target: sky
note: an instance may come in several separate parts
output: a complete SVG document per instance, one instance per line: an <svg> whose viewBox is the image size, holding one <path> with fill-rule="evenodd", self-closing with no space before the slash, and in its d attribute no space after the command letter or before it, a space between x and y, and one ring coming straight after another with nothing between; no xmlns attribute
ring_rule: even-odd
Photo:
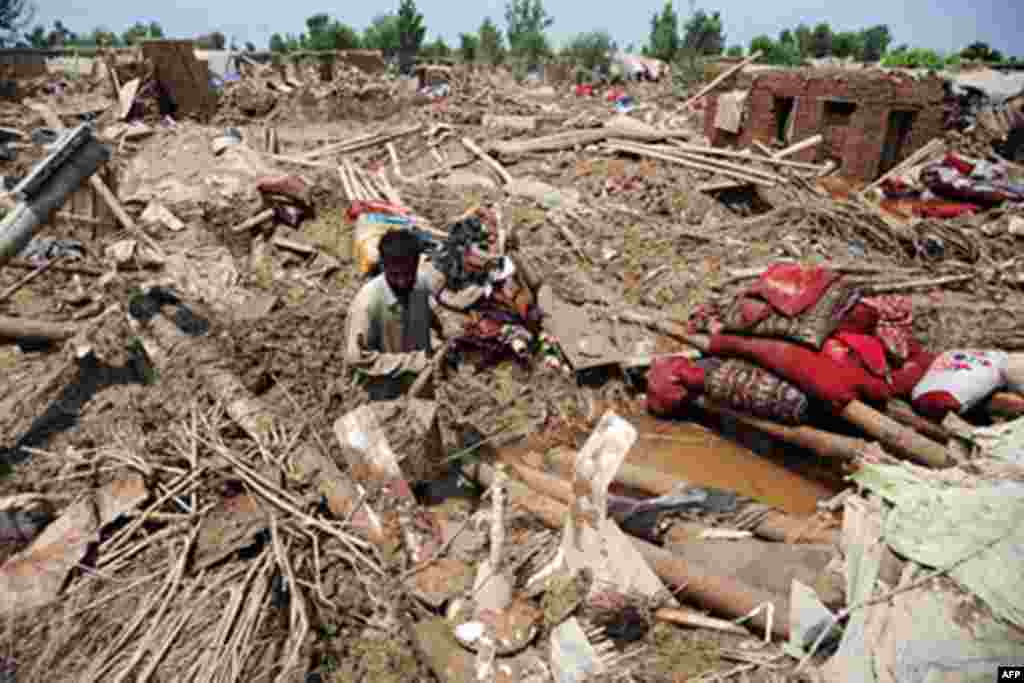
<svg viewBox="0 0 1024 683"><path fill-rule="evenodd" d="M712 5L697 0L697 8L720 11L724 22L727 45L747 45L759 33L777 37L780 29L828 20L833 30L854 30L876 24L889 24L896 46L903 43L949 53L979 39L1008 55L1024 56L1024 11L1019 0L866 0L835 2L826 10L822 0L780 0L753 2L746 0L714 0ZM330 11L320 0L290 0L286 2L262 2L251 0L176 0L172 2L151 0L41 0L36 21L50 26L58 18L73 31L85 33L101 25L118 32L139 21L158 21L168 37L182 38L219 30L242 46L247 40L264 49L272 33L301 33L306 17L325 11L339 20L362 30L376 14L397 9L398 0L370 0ZM556 21L548 32L557 45L579 31L607 30L623 48L633 43L639 49L648 37L651 15L663 5L663 0L635 0L631 2L596 2L592 0L545 0L545 6ZM454 47L459 33L475 31L486 15L504 28L504 0L457 1L453 0L416 0L428 27L428 41L439 35ZM689 0L675 0L677 10L682 16L690 13Z"/></svg>

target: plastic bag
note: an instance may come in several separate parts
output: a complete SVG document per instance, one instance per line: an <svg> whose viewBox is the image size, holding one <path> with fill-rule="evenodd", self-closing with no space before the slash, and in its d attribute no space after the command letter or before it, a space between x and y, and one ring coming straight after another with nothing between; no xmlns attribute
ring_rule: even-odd
<svg viewBox="0 0 1024 683"><path fill-rule="evenodd" d="M915 387L911 395L913 406L917 412L940 421L948 412L966 413L999 388L1006 384L1009 361L1008 353L1000 351L953 350L941 354L932 364L923 378Z"/></svg>
<svg viewBox="0 0 1024 683"><path fill-rule="evenodd" d="M379 243L384 234L394 229L409 227L413 223L411 219L401 216L372 213L362 213L355 224L353 254L360 272L364 274L372 273L376 268L379 261Z"/></svg>

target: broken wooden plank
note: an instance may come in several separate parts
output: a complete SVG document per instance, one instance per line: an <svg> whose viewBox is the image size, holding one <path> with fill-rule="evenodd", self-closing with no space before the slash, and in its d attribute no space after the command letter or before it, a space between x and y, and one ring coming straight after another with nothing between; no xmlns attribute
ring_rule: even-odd
<svg viewBox="0 0 1024 683"><path fill-rule="evenodd" d="M492 157L486 153L470 139L467 137L461 140L462 144L474 154L488 165L502 180L506 184L512 183L512 177L502 165Z"/></svg>
<svg viewBox="0 0 1024 683"><path fill-rule="evenodd" d="M742 181L767 187L775 187L774 182L742 172L721 169L709 164L696 162L655 151L622 144L610 144L606 147L613 150L665 161L688 168L737 179Z"/></svg>
<svg viewBox="0 0 1024 683"><path fill-rule="evenodd" d="M62 258L59 256L45 263L0 293L0 302L4 301L23 287L56 264Z"/></svg>
<svg viewBox="0 0 1024 683"><path fill-rule="evenodd" d="M264 210L231 229L231 233L238 233L245 232L260 225L274 217L274 208L269 208Z"/></svg>
<svg viewBox="0 0 1024 683"><path fill-rule="evenodd" d="M724 72L705 86L696 94L683 103L682 109L686 109L709 93L730 77L758 59L762 53L758 51Z"/></svg>
<svg viewBox="0 0 1024 683"><path fill-rule="evenodd" d="M78 326L61 323L48 322L8 316L0 316L0 338L15 339L41 339L51 341L62 341L72 338L79 330Z"/></svg>
<svg viewBox="0 0 1024 683"><path fill-rule="evenodd" d="M129 216L117 198L98 175L92 175L89 179L90 184L122 225L144 242L159 255L163 255L163 251L155 241L135 224L134 220Z"/></svg>
<svg viewBox="0 0 1024 683"><path fill-rule="evenodd" d="M725 149L693 145L673 140L671 144L682 151L689 152L693 154L719 156L766 164L781 167L786 167L819 172L823 169L822 165L800 162L790 161L773 156L769 157L763 157Z"/></svg>

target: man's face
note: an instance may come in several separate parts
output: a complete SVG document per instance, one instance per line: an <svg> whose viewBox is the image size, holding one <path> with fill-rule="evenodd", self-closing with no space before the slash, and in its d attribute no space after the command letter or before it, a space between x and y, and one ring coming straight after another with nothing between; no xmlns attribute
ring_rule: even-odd
<svg viewBox="0 0 1024 683"><path fill-rule="evenodd" d="M387 283L396 296L406 296L414 287L416 281L419 262L419 257L402 257L388 260L382 264Z"/></svg>

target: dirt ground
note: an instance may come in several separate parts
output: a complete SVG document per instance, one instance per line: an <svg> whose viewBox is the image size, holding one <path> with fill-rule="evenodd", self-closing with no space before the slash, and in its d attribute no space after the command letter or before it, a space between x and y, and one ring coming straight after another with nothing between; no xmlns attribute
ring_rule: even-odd
<svg viewBox="0 0 1024 683"><path fill-rule="evenodd" d="M188 226L180 234L155 225L142 228L166 250L208 277L207 298L188 296L183 303L210 326L200 346L156 344L164 356L153 362L153 336L127 314L130 304L147 285L176 279L166 268L111 262L104 249L132 234L114 226L90 226L59 220L38 235L80 240L87 257L59 264L0 304L0 314L49 321L76 321L85 331L71 344L30 349L0 345L0 449L6 463L0 494L40 493L60 508L130 472L139 472L163 502L142 519L139 512L105 529L93 553L72 571L57 605L5 621L0 656L18 663L17 681L74 680L106 654L117 667L154 662L151 680L181 680L172 671L191 671L196 654L188 645L221 633L242 681L271 680L285 660L294 662L292 681L311 671L330 681L430 681L434 677L414 648L407 624L432 613L396 588L401 561L376 577L338 537L320 538L293 518L287 531L253 537L223 561L171 585L164 582L195 520L254 489L253 480L232 477L226 459L237 456L290 493L306 515L324 503L305 485L291 486L286 461L301 441L336 463L346 462L333 423L367 399L347 378L342 346L348 304L362 283L351 256L353 224L344 218L347 203L335 170L299 167L265 155L214 156L209 142L233 124L254 148L267 126L276 129L283 157L295 158L335 141L415 123L456 125L456 134L433 148L448 162L472 158L457 140L513 138L481 127L484 113L536 116L541 123L534 135L562 132L567 121L608 117L613 106L599 99L577 99L562 86L553 97L477 79L445 101L394 100L372 90L355 99L309 92L277 101L269 114L251 118L237 106L222 108L215 126L184 122L158 131L114 159L121 172L119 196L136 216L152 198L161 200ZM563 299L594 310L621 307L653 311L682 324L698 304L729 298L750 282L739 272L783 258L867 267L870 281L889 283L973 273L972 279L915 295L915 330L930 347L997 346L1006 350L1024 349L1014 263L1020 242L1000 228L1010 215L988 213L989 236L975 219L924 222L913 229L942 239L943 254L935 259L914 254L898 228L836 208L841 203L795 186L714 197L694 189L712 177L667 164L617 156L596 147L526 156L507 170L554 186L562 206L579 196L572 219L559 207L504 193L486 164L474 162L462 170L491 179L491 187L453 187L442 182L394 184L406 206L442 229L471 207L490 201L500 205L511 242ZM467 361L437 383L446 451L458 457L475 433L500 448L528 440L532 449L577 448L606 405L635 406L639 392L618 372L587 383L543 367L477 368ZM796 661L760 638L647 622L639 641L645 648L618 680L681 682L717 672L750 681L791 680ZM253 258L254 244L285 228L270 224L240 235L230 229L261 209L254 178L281 171L296 172L314 187L315 214L297 230L318 248L313 256L270 246L261 261ZM204 373L213 358L275 417L273 432L258 448L211 394ZM675 117L679 100L665 83L629 86L657 123ZM438 165L423 134L394 141L406 178ZM277 603L281 573L256 566L276 553L292 557L292 593L307 593L301 618L296 616L297 597ZM244 319L227 294L276 296L274 308L254 319ZM366 170L391 166L387 149L375 146L350 157ZM239 606L248 643L230 641L222 614ZM481 505L471 498L453 501L453 519L469 518ZM173 494L184 475L200 465L206 468L188 494ZM175 643L158 664L156 642L131 650L149 634ZM0 291L30 271L9 266L0 271ZM445 330L460 330L464 319L446 311ZM684 349L678 341L660 337L658 352ZM516 529L537 533L537 521L517 518ZM130 546L114 537L136 521ZM581 238L582 254L567 241L562 226ZM222 284L212 263L234 267ZM4 544L0 562L23 547ZM833 463L815 462L816 466L840 477ZM325 253L338 264L324 273ZM182 636L169 636L182 617ZM92 356L75 357L87 345Z"/></svg>

